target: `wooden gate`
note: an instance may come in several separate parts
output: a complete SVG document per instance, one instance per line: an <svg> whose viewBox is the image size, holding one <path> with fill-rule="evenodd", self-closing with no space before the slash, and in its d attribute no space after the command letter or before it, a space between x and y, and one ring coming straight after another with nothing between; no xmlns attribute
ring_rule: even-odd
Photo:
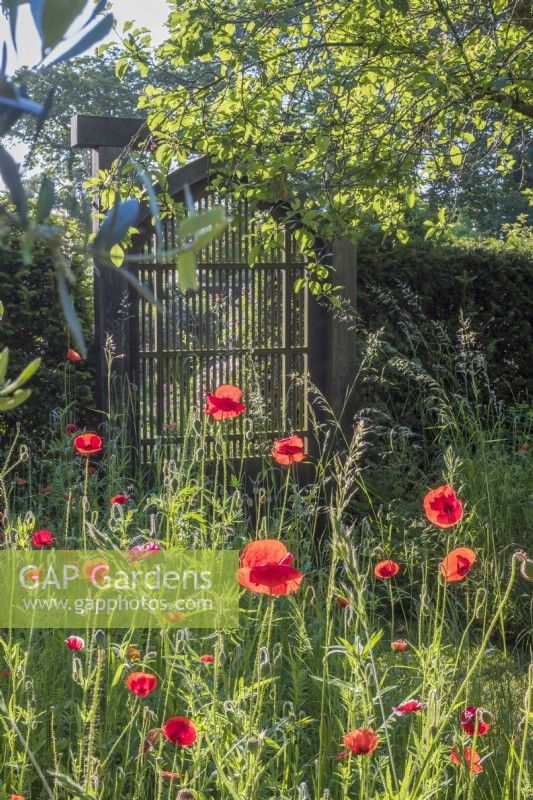
<svg viewBox="0 0 533 800"><path fill-rule="evenodd" d="M307 377L326 397L335 412L343 411L348 428L353 414L353 396L346 401L346 393L355 374L356 357L353 336L347 336L346 326L304 291L294 292L295 281L304 276L305 264L288 229L284 231L279 243L248 266L249 250L255 240L257 221L245 202L217 196L209 187L208 158L195 159L169 176L169 194L179 202L187 185L199 211L223 202L233 222L229 230L198 254L198 292L180 293L176 266L157 262L149 213L142 222L134 249L146 257L135 269L141 281L148 285L164 309L159 313L132 289L127 289L118 275L95 264L95 345L97 360L97 404L105 411L110 403L104 345L111 338L120 357L114 363L117 387L123 386L125 377L133 391L134 415L131 438L145 464L153 463L158 452L170 452L185 438L195 409L202 410L207 392L226 382L242 387L249 410L228 429L228 455L239 458L238 442L248 441L246 456L258 456L266 441L283 434L309 435ZM92 149L93 173L109 168L131 141L146 136L143 120L79 115L72 120L72 147ZM355 305L356 262L354 246L340 240L332 242L330 263L335 273L334 282L345 285L345 296ZM179 223L170 219L164 223L163 250L175 246ZM254 435L245 436L252 423ZM115 402L125 402L120 392ZM95 231L99 223L95 215Z"/></svg>

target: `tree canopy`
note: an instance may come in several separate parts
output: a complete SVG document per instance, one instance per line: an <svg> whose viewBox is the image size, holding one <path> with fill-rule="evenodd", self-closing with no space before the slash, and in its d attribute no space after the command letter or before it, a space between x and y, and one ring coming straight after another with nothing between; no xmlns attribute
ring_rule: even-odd
<svg viewBox="0 0 533 800"><path fill-rule="evenodd" d="M533 17L529 0L299 0L182 0L169 18L169 40L159 48L154 64L145 45L144 61L149 81L140 104L147 109L151 130L157 142L156 158L165 165L176 157L183 162L194 152L208 153L217 165L223 184L258 204L274 203L302 223L302 243L311 247L316 237L329 241L336 235L355 239L371 226L407 242L410 211L428 187L462 174L475 159L502 174L514 172L514 184L527 193L527 155L533 115L531 52ZM443 208L436 224L427 223L429 236L436 234L447 218ZM173 89L164 89L158 76L174 74ZM143 62L143 45L131 49L136 63Z"/></svg>

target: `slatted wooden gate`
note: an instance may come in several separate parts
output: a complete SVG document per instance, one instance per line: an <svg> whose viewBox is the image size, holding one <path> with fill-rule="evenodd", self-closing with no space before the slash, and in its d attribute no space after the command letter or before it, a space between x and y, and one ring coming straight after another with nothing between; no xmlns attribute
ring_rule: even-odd
<svg viewBox="0 0 533 800"><path fill-rule="evenodd" d="M295 294L295 282L304 276L305 265L295 248L294 237L285 231L279 244L262 255L252 268L248 265L248 252L255 242L255 221L244 201L236 202L208 191L203 185L193 186L196 210L204 210L222 203L233 223L225 233L200 252L198 259L198 291L183 293L178 289L178 274L175 264L156 263L152 241L143 248L147 259L138 270L138 278L150 288L162 306L162 314L138 295L133 303L134 324L137 330L130 361L138 393L138 430L143 462L154 462L155 451L184 441L198 409L203 407L207 393L222 384L230 383L242 388L249 412L224 428L229 457L240 457L239 442L247 441L247 457L259 456L265 441L283 432L309 434L305 382L308 369L308 297L305 289ZM172 219L163 224L163 249L176 248L179 225ZM290 379L293 374L301 377L297 385ZM242 437L253 426L254 436Z"/></svg>
<svg viewBox="0 0 533 800"><path fill-rule="evenodd" d="M237 443L247 441L246 457L260 455L273 437L289 433L310 434L306 392L308 375L349 429L354 409L353 394L345 399L356 369L356 350L343 320L334 316L304 291L294 292L295 282L304 275L305 264L295 248L294 237L286 230L278 244L249 267L247 254L254 243L256 221L245 203L218 197L209 189L208 160L202 157L173 172L168 181L170 195L182 201L184 186L189 187L198 210L223 202L234 222L230 230L200 253L198 268L199 291L184 294L179 291L176 266L157 262L148 212L141 226L135 250L145 256L137 271L140 279L151 288L164 310L160 315L110 270L95 266L94 289L95 308L96 396L98 407L106 411L110 401L124 403L121 387L127 382L132 389L135 411L130 442L146 464L153 463L159 453L174 455L177 446L186 438L192 417L202 409L207 392L228 381L243 388L249 411L227 428L228 456L241 456ZM132 141L142 141L148 132L142 119L78 115L72 119L72 147L91 149L93 174L110 167ZM356 291L356 259L354 246L341 239L331 242L330 262L334 282L345 286L345 296L354 306ZM119 357L114 362L117 392L110 399L105 352L106 341L112 339ZM178 227L174 219L164 223L164 249L175 246ZM100 222L95 214L94 230Z"/></svg>

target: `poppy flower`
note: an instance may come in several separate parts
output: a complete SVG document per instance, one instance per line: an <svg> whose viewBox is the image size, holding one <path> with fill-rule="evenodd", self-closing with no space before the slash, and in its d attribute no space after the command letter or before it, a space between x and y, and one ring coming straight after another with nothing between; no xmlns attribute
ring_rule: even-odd
<svg viewBox="0 0 533 800"><path fill-rule="evenodd" d="M64 429L67 434L74 434L78 431L78 427L76 423L70 422L72 423L66 423Z"/></svg>
<svg viewBox="0 0 533 800"><path fill-rule="evenodd" d="M179 773L165 770L161 771L160 775L162 778L166 778L171 780L176 779L179 777Z"/></svg>
<svg viewBox="0 0 533 800"><path fill-rule="evenodd" d="M103 442L100 436L94 433L85 433L78 436L74 439L74 445L77 451L80 455L89 456L98 453L102 450Z"/></svg>
<svg viewBox="0 0 533 800"><path fill-rule="evenodd" d="M164 614L164 616L169 622L173 624L177 624L182 623L186 616L182 613L177 611L169 611Z"/></svg>
<svg viewBox="0 0 533 800"><path fill-rule="evenodd" d="M210 654L201 655L199 660L203 663L213 663L214 661L214 656Z"/></svg>
<svg viewBox="0 0 533 800"><path fill-rule="evenodd" d="M15 478L15 483L20 486L27 485L28 481L29 480L20 477L16 477L18 478Z"/></svg>
<svg viewBox="0 0 533 800"><path fill-rule="evenodd" d="M25 800L24 796L20 795L11 794L9 798L9 800Z"/></svg>
<svg viewBox="0 0 533 800"><path fill-rule="evenodd" d="M168 719L163 725L161 729L164 736L172 743L178 746L190 746L196 741L197 737L196 727L190 719L182 716L176 716Z"/></svg>
<svg viewBox="0 0 533 800"><path fill-rule="evenodd" d="M225 384L218 387L214 393L208 392L205 410L214 420L221 420L234 418L242 413L246 410L246 406L240 402L242 397L242 390L235 386L230 384Z"/></svg>
<svg viewBox="0 0 533 800"><path fill-rule="evenodd" d="M165 423L163 426L164 429L169 431L171 430L175 430L177 427L177 423L173 422L174 423Z"/></svg>
<svg viewBox="0 0 533 800"><path fill-rule="evenodd" d="M396 652L402 652L408 649L410 643L406 640L396 640L391 643L391 649Z"/></svg>
<svg viewBox="0 0 533 800"><path fill-rule="evenodd" d="M45 570L33 567L29 567L23 571L22 576L25 580L30 581L38 582L44 578L44 571Z"/></svg>
<svg viewBox="0 0 533 800"><path fill-rule="evenodd" d="M67 351L67 358L69 362L74 363L81 361L82 359L79 353L70 347Z"/></svg>
<svg viewBox="0 0 533 800"><path fill-rule="evenodd" d="M356 755L369 755L377 748L379 741L379 737L373 730L366 728L361 728L349 732L344 735L343 741L346 748Z"/></svg>
<svg viewBox="0 0 533 800"><path fill-rule="evenodd" d="M49 485L44 486L40 491L40 494L44 494L42 495L49 494L52 490L53 492L53 486L49 484Z"/></svg>
<svg viewBox="0 0 533 800"><path fill-rule="evenodd" d="M487 733L490 729L491 725L482 719L482 709L472 706L470 706L460 712L461 726L462 730L468 735L474 737L476 730L476 722L477 724L477 735L481 736Z"/></svg>
<svg viewBox="0 0 533 800"><path fill-rule="evenodd" d="M131 646L127 648L126 654L128 659L132 661L137 661L141 659L141 654L137 647Z"/></svg>
<svg viewBox="0 0 533 800"><path fill-rule="evenodd" d="M112 505L120 505L125 504L129 502L130 498L128 495L124 494L118 494L114 496L113 496L110 501Z"/></svg>
<svg viewBox="0 0 533 800"><path fill-rule="evenodd" d="M460 547L449 552L446 557L441 563L441 575L449 582L454 582L462 580L470 571L474 562L476 561L476 554L470 548Z"/></svg>
<svg viewBox="0 0 533 800"><path fill-rule="evenodd" d="M518 450L520 452L527 452L531 447L531 445L527 443L526 443L519 445Z"/></svg>
<svg viewBox="0 0 533 800"><path fill-rule="evenodd" d="M56 539L49 530L39 530L34 532L32 537L33 545L38 548L52 545L56 540Z"/></svg>
<svg viewBox="0 0 533 800"><path fill-rule="evenodd" d="M429 491L424 498L423 503L424 509L427 517L430 522L442 528L447 528L459 523L463 516L463 508L461 500L458 498L451 486L446 484L438 487Z"/></svg>
<svg viewBox="0 0 533 800"><path fill-rule="evenodd" d="M276 440L275 439L271 453L273 458L279 465L286 466L302 461L306 457L303 440L298 436L294 435L287 438Z"/></svg>
<svg viewBox="0 0 533 800"><path fill-rule="evenodd" d="M89 475L90 474L95 474L97 471L97 467L93 465L89 465L88 468Z"/></svg>
<svg viewBox="0 0 533 800"><path fill-rule="evenodd" d="M144 697L152 693L157 688L158 684L157 677L149 673L141 672L133 672L126 678L126 684L130 691L137 696Z"/></svg>
<svg viewBox="0 0 533 800"><path fill-rule="evenodd" d="M12 673L8 670L1 670L0 673L0 677L7 678L7 679L11 678Z"/></svg>
<svg viewBox="0 0 533 800"><path fill-rule="evenodd" d="M104 586L110 570L109 565L102 557L96 556L88 559L83 563L82 570L83 574L87 580L91 581L96 586Z"/></svg>
<svg viewBox="0 0 533 800"><path fill-rule="evenodd" d="M128 556L128 560L132 562L141 560L153 553L160 551L162 549L158 541L150 541L139 545L135 545L129 548Z"/></svg>
<svg viewBox="0 0 533 800"><path fill-rule="evenodd" d="M237 574L237 580L244 587L255 593L275 595L286 595L297 591L303 579L303 575L292 567L294 557L281 541L273 539L265 539L252 542L245 547L240 558L240 568Z"/></svg>
<svg viewBox="0 0 533 800"><path fill-rule="evenodd" d="M64 500L68 502L73 502L75 499L75 495L71 494L66 494L68 495L64 495Z"/></svg>
<svg viewBox="0 0 533 800"><path fill-rule="evenodd" d="M464 763L472 773L477 774L481 773L484 769L482 765L478 763L481 761L481 756L476 751L469 747L464 748L463 759L459 753L458 748L454 746L452 747L450 757L453 764L457 766Z"/></svg>
<svg viewBox="0 0 533 800"><path fill-rule="evenodd" d="M74 635L70 635L65 639L65 643L70 651L78 651L82 650L85 646L85 642L83 638Z"/></svg>
<svg viewBox="0 0 533 800"><path fill-rule="evenodd" d="M410 713L421 711L425 709L425 704L413 699L414 700L407 701L401 704L397 707L393 708L394 712L399 716L403 716Z"/></svg>
<svg viewBox="0 0 533 800"><path fill-rule="evenodd" d="M374 568L374 572L375 576L384 579L388 579L394 576L398 573L400 568L398 564L394 561L390 560L385 560L378 563Z"/></svg>
<svg viewBox="0 0 533 800"><path fill-rule="evenodd" d="M335 599L337 605L342 608L345 608L351 605L351 602L346 598L341 596L337 596Z"/></svg>

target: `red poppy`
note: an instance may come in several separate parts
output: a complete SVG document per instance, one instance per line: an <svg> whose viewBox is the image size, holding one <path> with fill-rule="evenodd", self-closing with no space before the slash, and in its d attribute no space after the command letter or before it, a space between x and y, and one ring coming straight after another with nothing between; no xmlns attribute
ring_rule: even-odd
<svg viewBox="0 0 533 800"><path fill-rule="evenodd" d="M162 427L166 430L173 430L177 428L177 423L173 422L174 423L165 423Z"/></svg>
<svg viewBox="0 0 533 800"><path fill-rule="evenodd" d="M203 663L213 663L214 661L214 656L210 654L201 655L199 660Z"/></svg>
<svg viewBox="0 0 533 800"><path fill-rule="evenodd" d="M56 539L49 530L39 530L34 532L32 537L33 545L38 548L52 545L56 540Z"/></svg>
<svg viewBox="0 0 533 800"><path fill-rule="evenodd" d="M162 549L158 541L153 540L145 543L132 546L128 552L128 560L131 562L139 561Z"/></svg>
<svg viewBox="0 0 533 800"><path fill-rule="evenodd" d="M83 638L73 635L71 635L65 639L65 643L70 651L78 651L82 650L85 646L85 642Z"/></svg>
<svg viewBox="0 0 533 800"><path fill-rule="evenodd" d="M394 561L390 560L386 560L378 563L374 568L374 574L378 577L382 579L388 579L394 576L398 573L400 568L398 564Z"/></svg>
<svg viewBox="0 0 533 800"><path fill-rule="evenodd" d="M165 770L164 770L162 771L161 771L160 775L162 778L166 778L171 780L179 778L179 774L177 772L173 772Z"/></svg>
<svg viewBox="0 0 533 800"><path fill-rule="evenodd" d="M75 496L72 494L67 494L69 495L64 495L64 499L68 502L72 502L75 500Z"/></svg>
<svg viewBox="0 0 533 800"><path fill-rule="evenodd" d="M140 697L144 697L152 693L157 688L158 684L157 677L149 673L141 672L134 672L127 676L126 682L127 686L132 693Z"/></svg>
<svg viewBox="0 0 533 800"><path fill-rule="evenodd" d="M462 759L456 746L452 747L450 757L453 764L457 766L464 763L470 770L473 774L479 774L484 770L483 766L479 763L481 760L481 756L476 751L469 747L464 748L463 758Z"/></svg>
<svg viewBox="0 0 533 800"><path fill-rule="evenodd" d="M207 401L205 407L205 411L215 420L231 419L241 414L246 410L246 406L240 402L242 397L242 390L235 386L230 384L225 384L218 387L214 393L209 392L207 395Z"/></svg>
<svg viewBox="0 0 533 800"><path fill-rule="evenodd" d="M0 673L0 677L7 678L7 679L11 678L12 673L8 670L1 670Z"/></svg>
<svg viewBox="0 0 533 800"><path fill-rule="evenodd" d="M421 711L425 709L425 704L413 699L414 700L407 701L401 704L397 707L393 708L394 712L399 716L403 716L410 713Z"/></svg>
<svg viewBox="0 0 533 800"><path fill-rule="evenodd" d="M100 436L94 433L85 433L78 436L74 439L74 445L77 451L80 455L89 456L98 453L102 450L103 442Z"/></svg>
<svg viewBox="0 0 533 800"><path fill-rule="evenodd" d="M408 649L410 643L406 640L396 640L391 643L391 649L396 652L402 652Z"/></svg>
<svg viewBox="0 0 533 800"><path fill-rule="evenodd" d="M444 485L429 491L424 498L423 504L427 518L432 523L442 528L448 528L458 523L463 518L463 508L461 500L459 499L450 485Z"/></svg>
<svg viewBox="0 0 533 800"><path fill-rule="evenodd" d="M349 732L344 735L343 741L346 748L356 755L369 755L377 748L379 741L379 737L373 730L366 728L361 728Z"/></svg>
<svg viewBox="0 0 533 800"><path fill-rule="evenodd" d="M342 608L345 608L351 605L351 602L346 598L341 596L337 596L335 599L338 606Z"/></svg>
<svg viewBox="0 0 533 800"><path fill-rule="evenodd" d="M164 617L172 624L178 624L184 621L185 617L183 613L176 611L169 611L164 614Z"/></svg>
<svg viewBox="0 0 533 800"><path fill-rule="evenodd" d="M119 505L125 504L129 502L130 498L128 495L124 494L117 494L111 498L111 504L114 505L116 504Z"/></svg>
<svg viewBox="0 0 533 800"><path fill-rule="evenodd" d="M180 746L190 746L196 741L197 737L196 727L190 719L182 716L177 716L169 719L164 723L161 729L164 737L174 744Z"/></svg>
<svg viewBox="0 0 533 800"><path fill-rule="evenodd" d="M271 453L274 460L279 464L285 466L289 466L293 463L301 462L306 457L303 440L298 436L294 435L287 438L274 441L273 447Z"/></svg>
<svg viewBox="0 0 533 800"><path fill-rule="evenodd" d="M52 490L53 492L53 486L49 484L49 485L44 486L40 491L41 492L39 493L44 495L50 493Z"/></svg>
<svg viewBox="0 0 533 800"><path fill-rule="evenodd" d="M519 445L518 450L520 452L527 452L531 447L531 445L527 443L526 443Z"/></svg>
<svg viewBox="0 0 533 800"><path fill-rule="evenodd" d="M477 725L477 735L481 736L487 733L490 729L491 725L482 719L482 709L472 706L470 706L460 712L461 727L466 734L473 737L475 734Z"/></svg>
<svg viewBox="0 0 533 800"><path fill-rule="evenodd" d="M101 557L95 556L88 559L83 563L82 568L83 575L96 586L104 586L110 569L108 563Z"/></svg>
<svg viewBox="0 0 533 800"><path fill-rule="evenodd" d="M132 661L137 661L141 659L141 652L134 646L129 646L126 652L127 657Z"/></svg>
<svg viewBox="0 0 533 800"><path fill-rule="evenodd" d="M29 480L20 477L16 477L18 478L15 478L15 483L20 486L27 485L28 481Z"/></svg>
<svg viewBox="0 0 533 800"><path fill-rule="evenodd" d="M454 582L462 580L470 571L474 562L476 561L476 554L470 548L460 547L449 552L441 564L441 575L449 582Z"/></svg>
<svg viewBox="0 0 533 800"><path fill-rule="evenodd" d="M25 797L21 795L15 794L11 794L9 798L9 800L25 800Z"/></svg>
<svg viewBox="0 0 533 800"><path fill-rule="evenodd" d="M241 555L237 578L240 584L253 592L274 595L286 595L297 591L303 579L303 575L292 567L294 557L280 540L266 539L252 542L245 547Z"/></svg>
<svg viewBox="0 0 533 800"><path fill-rule="evenodd" d="M97 471L97 467L93 465L89 465L88 468L89 475L90 474L95 474Z"/></svg>
<svg viewBox="0 0 533 800"><path fill-rule="evenodd" d="M82 359L79 353L70 347L67 351L67 358L69 362L74 363L81 361Z"/></svg>
<svg viewBox="0 0 533 800"><path fill-rule="evenodd" d="M77 432L78 430L78 426L74 423L71 422L66 424L64 429L67 434L73 434Z"/></svg>

